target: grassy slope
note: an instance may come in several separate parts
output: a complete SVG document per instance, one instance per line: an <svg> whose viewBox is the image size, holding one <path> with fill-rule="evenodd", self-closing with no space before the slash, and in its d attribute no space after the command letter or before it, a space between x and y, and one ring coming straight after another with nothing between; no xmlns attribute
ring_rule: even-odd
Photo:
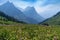
<svg viewBox="0 0 60 40"><path fill-rule="evenodd" d="M6 25L10 24L14 24L18 22L13 22L11 19L12 18L10 17L9 17L6 15L2 12L0 10L0 26L2 24L6 24ZM7 19L10 18L10 19L11 20ZM6 17L7 17L7 18L6 19Z"/></svg>
<svg viewBox="0 0 60 40"><path fill-rule="evenodd" d="M25 22L19 21L16 19L7 15L0 11L0 26L1 24L8 25L12 25L15 24L13 25L18 24L25 24Z"/></svg>
<svg viewBox="0 0 60 40"><path fill-rule="evenodd" d="M8 26L10 25L6 26L0 26L0 40L4 40L2 39L7 40L7 39L10 40L52 40L56 38L56 39L60 40L60 33L59 29L60 31L60 26L55 25L57 26L52 25L54 26L49 26L37 25L33 25L27 24L29 25L25 24L20 25L22 24L19 25L18 25L10 26L12 25Z"/></svg>
<svg viewBox="0 0 60 40"><path fill-rule="evenodd" d="M60 33L59 29L60 31L60 26L57 25L53 26L55 25L49 26L38 25L30 24L25 24L17 23L12 21L8 21L10 20L6 21L7 19L4 17L3 16L1 20L1 15L0 17L0 24L3 24L1 25L0 26L0 40L52 40L56 38L56 39L60 40ZM4 24L10 24L8 25L2 25ZM53 19L53 18L52 17L52 19ZM58 19L59 19L59 18L58 17ZM57 19L56 18L56 20L57 20ZM15 25L12 25L13 24Z"/></svg>
<svg viewBox="0 0 60 40"><path fill-rule="evenodd" d="M58 13L54 16L48 19L41 23L44 24L55 25L60 25L60 12Z"/></svg>
<svg viewBox="0 0 60 40"><path fill-rule="evenodd" d="M4 17L2 17L2 19L0 15L0 24L4 24L8 25L11 24L15 24L17 22L10 21Z"/></svg>

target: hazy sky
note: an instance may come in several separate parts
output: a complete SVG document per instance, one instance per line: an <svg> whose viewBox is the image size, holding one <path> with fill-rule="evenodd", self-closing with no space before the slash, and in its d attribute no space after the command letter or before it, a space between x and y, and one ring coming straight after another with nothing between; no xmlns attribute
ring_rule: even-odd
<svg viewBox="0 0 60 40"><path fill-rule="evenodd" d="M36 11L41 15L47 18L48 17L50 17L55 14L59 11L60 11L60 0L10 0L8 1L13 2L15 6L19 8L23 8L23 9L29 6L34 7L35 7ZM7 0L0 0L0 4L5 2L9 0Z"/></svg>

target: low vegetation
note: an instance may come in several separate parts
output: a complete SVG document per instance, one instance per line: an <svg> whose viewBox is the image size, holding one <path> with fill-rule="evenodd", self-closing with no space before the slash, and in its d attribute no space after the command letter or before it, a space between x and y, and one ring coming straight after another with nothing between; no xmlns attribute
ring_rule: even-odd
<svg viewBox="0 0 60 40"><path fill-rule="evenodd" d="M60 15L53 18L43 23L41 24L43 25L37 24L26 24L23 22L19 23L14 21L15 20L9 20L11 19L8 20L5 15L5 18L3 15L2 17L0 12L0 14L0 40L60 40L60 27L59 21L60 23L60 18L59 20L60 16L59 18ZM59 25L57 25L58 23ZM23 25L23 23L24 23L24 24ZM52 24L54 25L51 25Z"/></svg>
<svg viewBox="0 0 60 40"><path fill-rule="evenodd" d="M59 25L53 26L55 25L49 26L38 25L34 25L32 24L33 25L29 24L28 25L26 24L20 24L18 25L4 25L0 26L0 40L60 40L60 26Z"/></svg>
<svg viewBox="0 0 60 40"><path fill-rule="evenodd" d="M14 24L19 23L25 24L25 22L19 21L16 19L5 14L5 13L0 11L0 24L10 25Z"/></svg>
<svg viewBox="0 0 60 40"><path fill-rule="evenodd" d="M60 12L57 13L57 14L50 18L42 22L41 24L45 24L54 25L60 25Z"/></svg>

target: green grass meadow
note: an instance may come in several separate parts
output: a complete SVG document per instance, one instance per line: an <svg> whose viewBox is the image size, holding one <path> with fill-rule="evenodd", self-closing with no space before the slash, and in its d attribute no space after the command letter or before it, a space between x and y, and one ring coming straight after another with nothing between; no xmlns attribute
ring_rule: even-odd
<svg viewBox="0 0 60 40"><path fill-rule="evenodd" d="M0 25L0 40L60 40L60 26L59 25L55 25L54 27L54 25L50 26L41 25L29 24L21 24L17 25Z"/></svg>

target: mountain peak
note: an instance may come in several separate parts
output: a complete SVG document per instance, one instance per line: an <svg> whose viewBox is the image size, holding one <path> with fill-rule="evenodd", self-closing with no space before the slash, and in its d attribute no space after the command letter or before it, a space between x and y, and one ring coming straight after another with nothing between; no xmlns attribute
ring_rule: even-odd
<svg viewBox="0 0 60 40"><path fill-rule="evenodd" d="M35 10L35 8L33 7L29 7L29 6L25 9L28 10Z"/></svg>
<svg viewBox="0 0 60 40"><path fill-rule="evenodd" d="M8 0L6 3L10 3Z"/></svg>
<svg viewBox="0 0 60 40"><path fill-rule="evenodd" d="M8 1L4 4L10 4L12 3Z"/></svg>
<svg viewBox="0 0 60 40"><path fill-rule="evenodd" d="M1 6L0 7L0 11L1 11L8 15L9 16L10 16L18 20L19 21L25 21L26 18L24 14L22 13L24 12L22 12L17 8L14 6L14 4L8 1L6 3Z"/></svg>
<svg viewBox="0 0 60 40"><path fill-rule="evenodd" d="M26 7L29 8L33 8L34 10L34 7Z"/></svg>
<svg viewBox="0 0 60 40"><path fill-rule="evenodd" d="M23 11L26 12L30 11L29 15L31 12L32 14L32 15L36 13L37 13L34 7L29 7L29 6Z"/></svg>
<svg viewBox="0 0 60 40"><path fill-rule="evenodd" d="M8 1L2 5L0 6L8 5L6 6L12 5L14 4Z"/></svg>
<svg viewBox="0 0 60 40"><path fill-rule="evenodd" d="M31 20L30 22L32 23L37 23L42 22L44 18L39 15L36 11L34 7L27 7L24 12L25 16L30 17L28 18L33 18L29 20ZM33 21L32 20L37 20L35 21L31 22ZM37 21L38 22L36 22L36 21Z"/></svg>

